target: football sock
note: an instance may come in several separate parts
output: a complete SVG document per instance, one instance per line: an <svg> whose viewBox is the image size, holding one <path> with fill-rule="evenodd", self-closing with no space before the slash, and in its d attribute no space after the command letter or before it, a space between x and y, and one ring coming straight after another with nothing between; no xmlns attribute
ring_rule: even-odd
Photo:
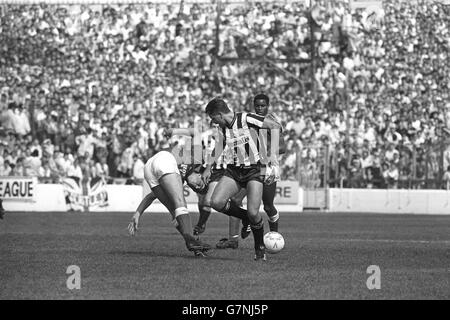
<svg viewBox="0 0 450 320"><path fill-rule="evenodd" d="M237 219L233 217L230 217L229 220L229 240L234 239L238 240L240 233L240 220Z"/></svg>
<svg viewBox="0 0 450 320"><path fill-rule="evenodd" d="M263 241L264 233L264 225L262 217L261 219L258 223L254 224L251 224L251 227L254 237L255 250L259 250L262 247L264 247L264 239Z"/></svg>
<svg viewBox="0 0 450 320"><path fill-rule="evenodd" d="M180 234L183 236L183 232L182 232L181 228L176 219L174 219L173 218L172 223Z"/></svg>
<svg viewBox="0 0 450 320"><path fill-rule="evenodd" d="M191 220L188 209L184 207L180 207L180 208L175 209L174 213L176 221L178 224L177 228L187 242L188 241L194 239L193 235L192 234L192 225Z"/></svg>
<svg viewBox="0 0 450 320"><path fill-rule="evenodd" d="M199 209L199 219L197 223L198 226L202 226L205 225L211 213L211 207L207 206L200 206Z"/></svg>
<svg viewBox="0 0 450 320"><path fill-rule="evenodd" d="M271 216L268 217L269 227L270 231L278 232L279 218L279 216L278 211L275 215Z"/></svg>
<svg viewBox="0 0 450 320"><path fill-rule="evenodd" d="M221 211L223 213L229 216L235 217L242 220L243 223L247 223L248 225L248 221L247 210L244 209L236 205L233 201L229 200L228 201L226 205Z"/></svg>

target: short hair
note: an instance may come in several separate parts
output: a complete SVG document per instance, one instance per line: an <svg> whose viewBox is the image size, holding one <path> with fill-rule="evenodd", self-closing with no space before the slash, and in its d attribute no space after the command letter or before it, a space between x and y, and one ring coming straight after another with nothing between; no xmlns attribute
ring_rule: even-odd
<svg viewBox="0 0 450 320"><path fill-rule="evenodd" d="M259 94L258 94L254 97L253 102L254 103L258 100L265 100L268 105L269 105L270 101L268 96L266 94L262 93L261 93Z"/></svg>
<svg viewBox="0 0 450 320"><path fill-rule="evenodd" d="M224 100L220 98L214 98L208 103L206 107L205 112L210 115L220 113L228 113L232 111L230 109Z"/></svg>

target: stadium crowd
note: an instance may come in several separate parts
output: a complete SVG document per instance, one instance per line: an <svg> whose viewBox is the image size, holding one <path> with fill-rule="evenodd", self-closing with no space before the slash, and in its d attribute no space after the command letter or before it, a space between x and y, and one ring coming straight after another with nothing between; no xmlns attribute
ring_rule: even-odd
<svg viewBox="0 0 450 320"><path fill-rule="evenodd" d="M0 175L35 175L53 181L62 176L82 176L85 168L93 176L116 177L134 181L142 179L144 162L166 143L163 133L164 128L188 127L201 117L205 102L215 95L223 96L236 111L251 110L252 96L264 90L270 97L272 109L283 121L287 151L282 162L282 179L299 179L303 186L322 186L326 176L330 185L369 188L425 187L425 179L430 179L429 187L442 188L441 181L450 177L443 169L450 165L448 134L450 127L450 11L447 5L427 1L419 3L391 1L383 2L383 9L375 12L351 9L346 1L325 5L318 11L317 28L313 34L317 45L315 83L311 86L306 63L270 62L263 60L216 62L216 55L229 58L311 59L311 34L305 7L301 2L276 3L266 2L250 6L223 6L221 17L220 45L215 44L215 4L177 6L155 4L98 6L2 5L0 19Z"/></svg>

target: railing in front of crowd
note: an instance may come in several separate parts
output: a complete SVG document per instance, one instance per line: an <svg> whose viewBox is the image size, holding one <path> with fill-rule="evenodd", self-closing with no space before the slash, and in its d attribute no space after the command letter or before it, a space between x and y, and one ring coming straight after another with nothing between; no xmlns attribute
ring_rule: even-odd
<svg viewBox="0 0 450 320"><path fill-rule="evenodd" d="M104 177L104 179L107 184L124 185L142 185L143 181L143 179L128 178L108 177ZM59 183L62 177L38 177L38 179L39 183L48 184L52 184Z"/></svg>
<svg viewBox="0 0 450 320"><path fill-rule="evenodd" d="M409 165L399 168L398 178L385 177L381 167L366 169L352 170L351 159L355 152L349 151L341 162L336 151L331 151L329 145L324 144L320 145L314 144L293 147L282 156L281 165L281 180L294 180L299 182L299 186L306 190L326 191L327 188L350 188L391 189L445 189L450 190L450 172L447 179L444 179L444 174L450 165L450 139L443 139L436 143L428 143L421 147L412 147L409 152ZM109 184L142 185L143 180L129 177L108 177L104 180ZM40 183L56 183L60 182L60 177L38 177ZM403 168L408 169L408 173L401 172Z"/></svg>
<svg viewBox="0 0 450 320"><path fill-rule="evenodd" d="M424 179L402 178L397 179L399 180L387 179L376 179L354 178L356 179L348 178L331 179L328 187L333 188L351 188L374 189L412 189L410 190L419 189L425 189L438 190L442 189L446 190L450 190L450 181L441 181L441 179Z"/></svg>
<svg viewBox="0 0 450 320"><path fill-rule="evenodd" d="M391 188L410 189L450 189L450 172L445 180L444 175L450 165L450 139L443 138L434 143L428 142L419 147L413 146L401 149L401 157L409 159L406 164L398 165L398 177L383 176L383 162L377 167L353 169L351 161L356 152L349 148L341 160L337 151L332 151L329 145L305 145L295 149L295 160L296 166L293 171L294 175L300 186L306 189L335 188L360 188L387 189ZM384 158L384 153L379 156ZM283 178L287 179L286 174Z"/></svg>

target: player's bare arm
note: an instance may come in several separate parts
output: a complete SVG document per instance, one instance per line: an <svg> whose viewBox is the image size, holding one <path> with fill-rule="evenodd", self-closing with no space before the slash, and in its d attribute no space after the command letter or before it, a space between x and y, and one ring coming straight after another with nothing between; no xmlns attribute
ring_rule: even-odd
<svg viewBox="0 0 450 320"><path fill-rule="evenodd" d="M128 227L129 234L133 236L135 235L138 229L139 221L140 217L145 211L153 202L156 198L156 197L153 192L151 192L148 194L143 198L136 211L133 215L129 224Z"/></svg>
<svg viewBox="0 0 450 320"><path fill-rule="evenodd" d="M270 117L265 117L261 128L266 129L282 129L282 128L281 124L274 120Z"/></svg>
<svg viewBox="0 0 450 320"><path fill-rule="evenodd" d="M203 173L202 174L202 178L203 180L206 184L209 183L209 182L211 175L212 164L207 164Z"/></svg>
<svg viewBox="0 0 450 320"><path fill-rule="evenodd" d="M279 139L279 153L280 155L285 153L286 151L286 144L282 134L280 132Z"/></svg>
<svg viewBox="0 0 450 320"><path fill-rule="evenodd" d="M170 129L166 129L168 133L169 133L172 135L189 136L194 136L194 132L195 132L194 128L174 128Z"/></svg>

